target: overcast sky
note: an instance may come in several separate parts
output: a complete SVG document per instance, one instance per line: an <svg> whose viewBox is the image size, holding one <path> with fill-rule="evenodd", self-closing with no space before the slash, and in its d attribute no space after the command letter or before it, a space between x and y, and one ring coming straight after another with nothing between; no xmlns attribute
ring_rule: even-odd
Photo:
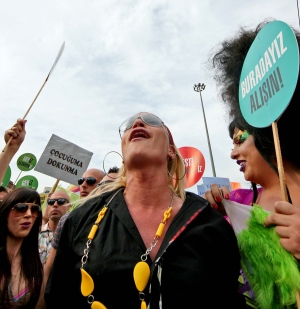
<svg viewBox="0 0 300 309"><path fill-rule="evenodd" d="M243 187L248 187L238 166L230 157L232 142L227 133L228 119L215 83L207 66L207 62L215 47L225 38L233 36L241 25L253 27L267 18L275 18L299 29L297 1L267 0L238 1L178 0L88 1L28 0L24 1L2 1L0 13L0 89L1 111L0 131L2 135L17 119L23 117L45 80L61 46L65 41L65 49L47 83L27 116L27 133L25 141L11 163L12 181L16 180L20 173L16 163L21 154L29 152L40 158L52 134L56 135L94 153L89 166L102 169L104 156L111 151L120 151L119 125L129 116L142 111L154 113L168 125L173 135L177 147L190 146L199 149L204 155L206 162L204 176L209 177L213 176L199 93L192 90L195 83L204 83L206 87L202 94L215 168L217 177L227 177L232 181L241 182ZM38 191L42 192L45 186L54 186L56 179L33 170L19 176L34 175L39 181ZM186 190L197 193L196 185ZM64 188L69 185L61 181ZM2 137L1 148L5 145Z"/></svg>

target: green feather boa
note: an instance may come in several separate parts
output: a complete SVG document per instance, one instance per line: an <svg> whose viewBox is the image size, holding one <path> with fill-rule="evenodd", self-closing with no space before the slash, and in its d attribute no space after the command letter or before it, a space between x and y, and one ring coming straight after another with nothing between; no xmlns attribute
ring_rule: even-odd
<svg viewBox="0 0 300 309"><path fill-rule="evenodd" d="M265 228L264 224L265 220L268 215L260 206L254 205L251 211L251 216L248 222L248 229L245 229L237 235L239 245L242 258L242 268L245 273L250 284L251 288L255 295L258 306L262 309L280 309L284 307L291 308L295 306L296 302L296 291L300 291L300 274L296 259L279 244L280 239L276 232L274 227Z"/></svg>

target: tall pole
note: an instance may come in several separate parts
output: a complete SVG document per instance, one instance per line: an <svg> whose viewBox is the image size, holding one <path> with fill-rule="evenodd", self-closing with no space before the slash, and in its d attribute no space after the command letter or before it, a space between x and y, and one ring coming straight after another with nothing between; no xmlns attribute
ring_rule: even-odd
<svg viewBox="0 0 300 309"><path fill-rule="evenodd" d="M206 132L208 145L210 156L211 163L213 176L216 177L216 174L215 170L213 157L211 147L208 130L207 125L204 108L202 98L201 92L205 89L205 85L204 83L200 84L200 83L194 85L194 91L199 92L200 94L200 98L203 114L204 121Z"/></svg>

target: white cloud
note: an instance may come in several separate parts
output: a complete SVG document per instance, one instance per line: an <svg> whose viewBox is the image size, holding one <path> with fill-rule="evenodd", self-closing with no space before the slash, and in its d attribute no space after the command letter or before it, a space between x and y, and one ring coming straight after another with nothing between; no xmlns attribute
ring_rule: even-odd
<svg viewBox="0 0 300 309"><path fill-rule="evenodd" d="M0 129L2 133L13 124L18 117L23 117L45 79L61 45L65 41L65 50L57 66L28 115L27 134L25 142L11 164L13 181L20 174L16 164L17 156L27 152L34 153L38 159L53 133L94 153L90 166L102 168L102 162L106 153L113 150L120 151L119 125L125 118L139 111L148 111L157 114L171 128L177 147L190 146L200 149L206 159L206 168L204 176L212 176L209 154L199 95L192 90L195 83L206 83L206 88L202 94L217 176L228 177L233 181L239 181L246 185L237 165L230 158L231 141L228 135L226 113L206 63L213 48L225 38L233 35L240 26L254 26L266 18L271 17L285 21L298 28L297 4L277 0L257 1L180 1L176 0L114 1L73 1L63 2L55 0L50 2L30 0L9 2L2 5L0 13L0 96L2 111ZM33 171L25 173L37 177L40 183L39 190L54 184L56 180ZM190 191L197 192L195 185Z"/></svg>

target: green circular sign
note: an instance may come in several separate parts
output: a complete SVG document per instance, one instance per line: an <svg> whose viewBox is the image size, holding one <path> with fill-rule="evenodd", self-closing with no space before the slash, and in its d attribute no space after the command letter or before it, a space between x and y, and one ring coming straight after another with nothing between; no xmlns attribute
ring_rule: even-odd
<svg viewBox="0 0 300 309"><path fill-rule="evenodd" d="M17 185L16 183L16 188L29 188L37 190L38 186L38 180L33 176L27 175L18 180Z"/></svg>
<svg viewBox="0 0 300 309"><path fill-rule="evenodd" d="M254 127L266 127L270 125L280 117L289 104L294 92L297 83L299 71L299 50L296 38L292 29L285 23L281 21L274 21L269 23L261 29L251 46L244 62L241 74L239 88L239 102L242 114L247 122Z"/></svg>
<svg viewBox="0 0 300 309"><path fill-rule="evenodd" d="M22 171L28 171L34 168L37 162L37 160L35 156L33 154L29 153L24 153L26 154L23 154L18 158L17 163L18 168Z"/></svg>
<svg viewBox="0 0 300 309"><path fill-rule="evenodd" d="M2 186L6 187L8 184L11 178L11 169L9 165L6 171L2 182Z"/></svg>

